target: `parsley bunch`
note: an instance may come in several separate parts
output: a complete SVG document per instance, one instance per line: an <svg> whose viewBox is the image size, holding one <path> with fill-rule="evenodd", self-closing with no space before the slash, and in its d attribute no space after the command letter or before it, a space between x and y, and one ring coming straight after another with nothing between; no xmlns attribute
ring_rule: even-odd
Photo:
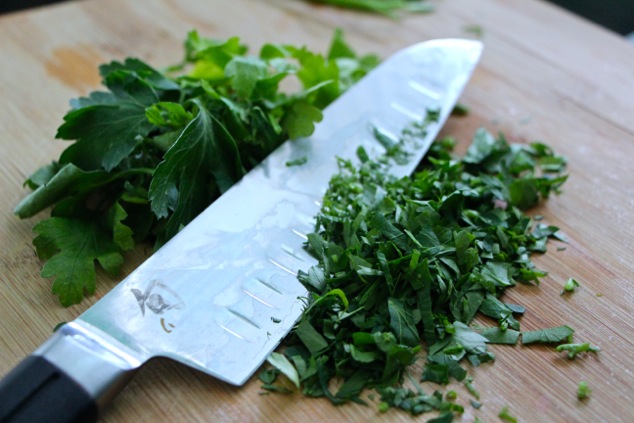
<svg viewBox="0 0 634 423"><path fill-rule="evenodd" d="M402 388L404 372L415 360L423 344L426 348L426 361L421 380L447 384L451 378L464 382L468 372L461 364L464 358L476 365L494 359L486 343L516 344L520 333L516 316L524 312L523 307L502 302L499 298L504 291L519 282L536 284L546 273L535 268L530 258L531 253L545 251L546 240L556 234L557 228L539 223L523 212L560 189L567 177L563 173L565 160L543 144L511 145L501 134L497 138L484 130L478 130L464 158L452 157L452 140L446 139L434 145L423 167L412 177L398 179L389 174L386 159L372 161L361 151L359 167L347 161L340 161L340 172L332 178L316 223L316 232L309 235L307 248L319 259L319 264L299 276L311 295L301 320L285 343L284 356L292 365L306 395L327 397L333 402L362 401L360 396L365 388L374 388L381 394L382 408L397 407L415 414L437 409L445 416L461 411L461 407L443 400L439 393L427 394ZM477 313L494 318L498 325L474 330L470 325Z"/></svg>
<svg viewBox="0 0 634 423"><path fill-rule="evenodd" d="M320 111L379 62L374 56L358 57L337 30L326 56L292 45L265 44L257 56L248 55L247 47L236 37L221 41L202 38L195 32L189 33L184 45L185 54L182 63L160 72L138 59L131 58L101 66L100 71L106 89L72 101L70 110L58 130L57 138L74 141L56 161L36 171L25 183L34 191L19 203L14 212L21 218L31 217L52 205L51 217L36 224L33 230L38 234L34 241L38 254L45 262L41 276L55 278L52 289L64 306L78 303L85 294L95 292L96 263L114 276L124 260L122 253L134 247L135 243L152 240L157 247L162 245L285 140L310 135L323 116ZM287 79L299 89L289 92L279 88Z"/></svg>

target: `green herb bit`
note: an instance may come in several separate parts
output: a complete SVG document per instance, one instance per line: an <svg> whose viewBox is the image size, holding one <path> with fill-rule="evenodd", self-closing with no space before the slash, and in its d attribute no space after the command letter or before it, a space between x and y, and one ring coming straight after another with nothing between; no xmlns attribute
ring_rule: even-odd
<svg viewBox="0 0 634 423"><path fill-rule="evenodd" d="M277 378L280 372L275 368L269 368L262 370L258 375L258 379L259 377L260 381L267 385L269 385L273 383Z"/></svg>
<svg viewBox="0 0 634 423"><path fill-rule="evenodd" d="M562 344L556 347L556 351L559 352L566 351L569 359L574 359L577 354L590 352L597 353L601 350L599 347L591 345L590 343L569 343L567 344Z"/></svg>
<svg viewBox="0 0 634 423"><path fill-rule="evenodd" d="M510 423L517 423L517 418L516 418L509 413L509 409L508 406L504 406L500 412L499 411L498 417L503 420Z"/></svg>
<svg viewBox="0 0 634 423"><path fill-rule="evenodd" d="M56 324L54 328L53 327L53 332L56 332L68 322L61 322L57 324Z"/></svg>
<svg viewBox="0 0 634 423"><path fill-rule="evenodd" d="M283 386L276 385L262 384L261 388L269 392L261 392L260 395L266 395L271 392L274 392L284 394L289 394L293 393L293 390Z"/></svg>
<svg viewBox="0 0 634 423"><path fill-rule="evenodd" d="M468 115L470 111L469 107L464 104L460 103L456 103L456 104L452 110L451 114L455 116L464 116Z"/></svg>
<svg viewBox="0 0 634 423"><path fill-rule="evenodd" d="M302 156L302 157L284 162L287 167L298 166L306 164L308 161L308 157L306 156Z"/></svg>
<svg viewBox="0 0 634 423"><path fill-rule="evenodd" d="M580 286L580 285L575 279L571 278L569 278L565 284L563 290L562 290L560 295L564 295L564 293L570 292L574 292L576 288Z"/></svg>
<svg viewBox="0 0 634 423"><path fill-rule="evenodd" d="M564 325L557 327L549 328L533 331L521 332L522 344L539 343L558 343L566 339L568 339L574 334L574 330L568 326Z"/></svg>
<svg viewBox="0 0 634 423"><path fill-rule="evenodd" d="M471 24L473 25L468 25L464 27L464 32L472 35L476 37L481 38L484 34L484 29L482 26L475 24Z"/></svg>
<svg viewBox="0 0 634 423"><path fill-rule="evenodd" d="M470 402L471 406L476 409L480 409L482 407L482 403L478 401L471 399Z"/></svg>
<svg viewBox="0 0 634 423"><path fill-rule="evenodd" d="M469 393L477 400L480 400L480 394L473 384L473 379L470 375L464 380L464 384Z"/></svg>
<svg viewBox="0 0 634 423"><path fill-rule="evenodd" d="M393 407L406 411L413 415L419 415L423 413L435 410L441 410L445 403L442 399L442 394L437 390L431 395L418 391L413 391L407 388L389 387L378 390L381 395L381 402L379 406L379 410L384 412Z"/></svg>
<svg viewBox="0 0 634 423"><path fill-rule="evenodd" d="M276 368L279 372L283 374L298 388L300 387L299 375L296 369L290 361L282 354L273 351L267 359L267 362Z"/></svg>
<svg viewBox="0 0 634 423"><path fill-rule="evenodd" d="M450 412L445 412L436 417L428 420L427 423L450 423L452 422L454 418L454 414Z"/></svg>
<svg viewBox="0 0 634 423"><path fill-rule="evenodd" d="M592 392L588 385L587 381L581 381L578 383L577 394L577 398L582 401L588 398Z"/></svg>

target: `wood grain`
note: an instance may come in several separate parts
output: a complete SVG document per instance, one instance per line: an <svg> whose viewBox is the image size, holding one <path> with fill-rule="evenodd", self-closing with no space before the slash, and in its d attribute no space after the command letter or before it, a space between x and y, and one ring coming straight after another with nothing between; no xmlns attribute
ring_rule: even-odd
<svg viewBox="0 0 634 423"><path fill-rule="evenodd" d="M219 38L236 35L255 48L265 42L292 42L325 51L334 28L342 28L359 53L375 52L384 57L408 45L431 38L471 36L464 29L475 24L483 29L484 57L461 101L472 109L468 117L450 119L443 132L457 137L463 150L477 126L500 132L517 141L543 140L568 157L570 173L564 192L534 211L561 228L570 240L563 252L554 250L535 258L536 265L550 273L539 287L520 286L508 292L506 300L526 306L528 311L521 321L524 331L565 324L575 327L575 340L601 346L602 352L569 360L545 346L490 347L497 357L495 364L471 369L484 406L477 411L469 405L469 394L456 385L466 410L460 421L498 421L497 413L505 406L521 422L634 422L634 329L633 324L634 190L631 160L634 155L634 48L616 35L540 1L482 0L437 0L435 14L410 16L398 21L372 15L312 5L300 0L141 0L104 0L75 2L0 17L0 96L2 100L0 154L0 375L9 370L48 337L57 322L72 320L118 282L100 274L97 294L79 305L64 310L50 293L50 282L39 277L40 263L33 250L31 228L43 215L20 222L11 210L27 192L21 185L30 172L58 157L66 143L52 139L70 100L98 87L97 65L133 55L160 67L180 60L185 33L195 27L202 35ZM295 395L262 395L256 378L241 388L231 387L203 374L164 360L156 360L146 365L103 415L103 422L176 421L296 422L301 421L410 421L410 417L394 412L380 415L374 405L332 407L328 401ZM576 294L563 297L559 294L567 277L575 277L582 285ZM587 380L593 391L590 399L581 403L575 398L578 381ZM135 268L149 253L140 249L130 254L123 274Z"/></svg>

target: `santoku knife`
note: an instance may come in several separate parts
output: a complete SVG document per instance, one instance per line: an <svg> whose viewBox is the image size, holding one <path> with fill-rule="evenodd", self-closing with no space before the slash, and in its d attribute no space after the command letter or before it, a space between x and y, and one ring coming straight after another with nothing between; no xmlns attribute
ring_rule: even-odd
<svg viewBox="0 0 634 423"><path fill-rule="evenodd" d="M375 129L398 142L400 131L413 121L423 121L427 110L439 110L439 121L428 128L424 141L416 145L408 165L393 167L391 171L401 176L411 173L426 151L454 106L481 55L482 45L479 41L452 39L424 42L400 51L370 73L324 111L324 118L311 137L287 142L275 151L99 301L75 320L62 326L52 337L0 381L0 422L36 422L95 421L99 412L125 385L143 363L154 357L168 357L232 384L241 385L249 378L301 317L307 291L296 278L298 270L308 271L317 261L303 249L307 233L314 231L314 220L331 176L338 171L337 158L354 159L358 147L363 146L370 156L382 154L382 147L373 134ZM286 162L306 157L304 165L286 166Z"/></svg>

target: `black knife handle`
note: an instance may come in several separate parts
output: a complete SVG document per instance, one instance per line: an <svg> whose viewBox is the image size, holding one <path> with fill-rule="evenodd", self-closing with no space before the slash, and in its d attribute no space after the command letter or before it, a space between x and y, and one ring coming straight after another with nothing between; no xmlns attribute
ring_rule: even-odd
<svg viewBox="0 0 634 423"><path fill-rule="evenodd" d="M30 356L24 360L0 381L0 423L62 423L95 422L100 411L121 391L145 360L144 356L90 325L78 322L70 322L61 327L39 348Z"/></svg>
<svg viewBox="0 0 634 423"><path fill-rule="evenodd" d="M24 360L0 381L0 423L37 423L41 422L54 423L65 423L96 422L98 414L98 407L96 401L76 382L56 366L40 356L32 355Z"/></svg>

